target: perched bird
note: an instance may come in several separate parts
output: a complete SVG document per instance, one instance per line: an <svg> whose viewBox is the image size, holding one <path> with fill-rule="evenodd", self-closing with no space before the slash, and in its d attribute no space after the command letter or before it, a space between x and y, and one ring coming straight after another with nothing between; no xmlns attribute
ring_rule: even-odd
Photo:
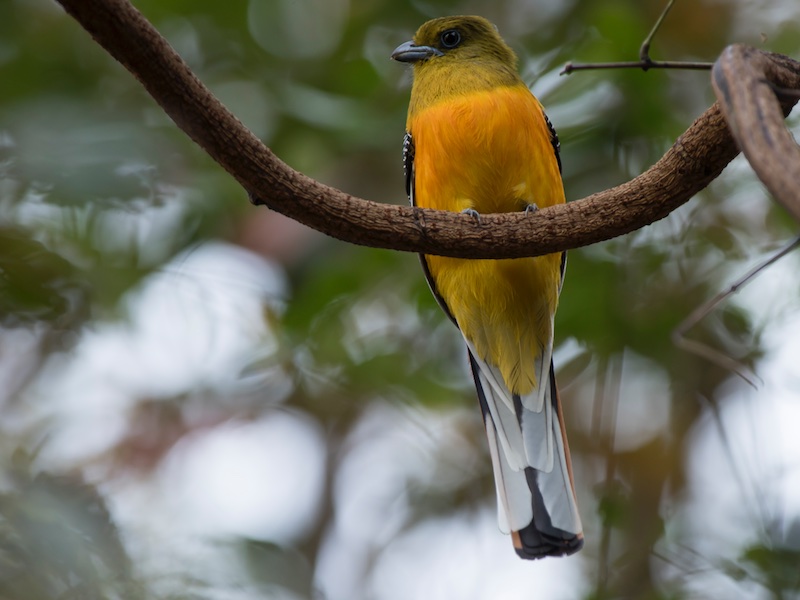
<svg viewBox="0 0 800 600"><path fill-rule="evenodd" d="M466 344L489 443L495 477L501 530L510 533L518 556L528 559L572 554L583 546L583 535L572 479L572 468L552 363L553 323L565 267L565 253L529 258L497 260L474 260L425 255L420 257L430 288L443 310L461 331ZM391 55L394 60L413 64L413 81L403 151L407 193L414 206L471 214L478 221L481 213L527 212L565 202L557 136L541 105L518 75L516 56L489 21L476 15L437 18L422 25L412 40L399 45Z"/></svg>

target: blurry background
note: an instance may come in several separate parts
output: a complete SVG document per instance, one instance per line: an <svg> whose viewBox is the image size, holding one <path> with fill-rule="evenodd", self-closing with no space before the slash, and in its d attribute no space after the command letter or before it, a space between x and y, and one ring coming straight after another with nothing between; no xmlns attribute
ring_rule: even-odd
<svg viewBox="0 0 800 600"><path fill-rule="evenodd" d="M0 598L370 599L787 598L800 591L800 319L796 255L789 255L688 334L739 364L756 384L672 345L669 333L693 310L788 240L798 228L773 203L741 159L707 190L667 219L625 237L571 253L558 319L556 355L587 542L580 555L523 563L497 528L490 461L461 341L430 298L415 256L341 244L247 201L245 193L174 126L130 75L50 0L3 0L0 11ZM479 13L491 18L519 54L524 77L546 106L561 138L567 196L572 200L627 180L648 167L713 100L706 72L597 71L558 77L566 61L632 60L663 5L656 0L253 0L242 2L137 0L135 4L162 32L215 94L291 166L366 199L404 203L400 152L411 73L387 58L425 19L446 14ZM713 60L727 43L742 42L800 57L800 5L791 0L679 0L653 45L654 59Z"/></svg>

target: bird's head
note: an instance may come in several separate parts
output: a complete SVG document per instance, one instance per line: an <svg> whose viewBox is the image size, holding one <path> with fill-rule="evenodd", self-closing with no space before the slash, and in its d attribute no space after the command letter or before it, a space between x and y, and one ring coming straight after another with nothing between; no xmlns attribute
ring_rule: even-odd
<svg viewBox="0 0 800 600"><path fill-rule="evenodd" d="M397 47L392 54L393 59L402 62L412 63L416 69L423 69L430 65L449 63L456 61L464 63L475 62L494 62L512 70L516 69L516 56L500 36L495 26L484 18L476 16L453 16L434 19L423 24L415 34L413 40L404 43Z"/></svg>

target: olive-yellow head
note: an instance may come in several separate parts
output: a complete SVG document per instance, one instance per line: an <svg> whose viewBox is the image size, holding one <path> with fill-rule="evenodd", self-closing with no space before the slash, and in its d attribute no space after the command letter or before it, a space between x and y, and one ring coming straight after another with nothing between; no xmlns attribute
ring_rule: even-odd
<svg viewBox="0 0 800 600"><path fill-rule="evenodd" d="M484 18L477 16L454 16L434 19L422 25L411 40L400 45L391 55L394 60L410 63L414 66L414 81L410 106L411 113L445 98L503 86L524 85L517 71L517 57L501 37L493 24Z"/></svg>

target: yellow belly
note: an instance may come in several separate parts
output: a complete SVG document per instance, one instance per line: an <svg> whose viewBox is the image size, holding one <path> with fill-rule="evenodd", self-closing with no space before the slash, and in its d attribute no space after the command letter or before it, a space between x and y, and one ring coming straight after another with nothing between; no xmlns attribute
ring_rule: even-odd
<svg viewBox="0 0 800 600"><path fill-rule="evenodd" d="M468 260L434 256L425 256L437 290L448 306L464 336L472 343L479 357L488 363L498 367L506 385L512 393L523 395L538 387L535 370L535 359L553 342L552 320L557 302L557 284L560 262L557 255L529 259L497 260Z"/></svg>
<svg viewBox="0 0 800 600"><path fill-rule="evenodd" d="M533 202L540 208L564 202L564 193L554 152L540 105L525 87L519 86L479 92L438 103L415 115L408 123L415 143L415 202L418 206L458 212L470 208L482 213L520 211ZM552 321L556 308L560 283L560 254L541 257L506 260L471 260L426 256L434 286L481 359L498 367L506 385L512 393L525 394L537 387L534 359L553 343Z"/></svg>

